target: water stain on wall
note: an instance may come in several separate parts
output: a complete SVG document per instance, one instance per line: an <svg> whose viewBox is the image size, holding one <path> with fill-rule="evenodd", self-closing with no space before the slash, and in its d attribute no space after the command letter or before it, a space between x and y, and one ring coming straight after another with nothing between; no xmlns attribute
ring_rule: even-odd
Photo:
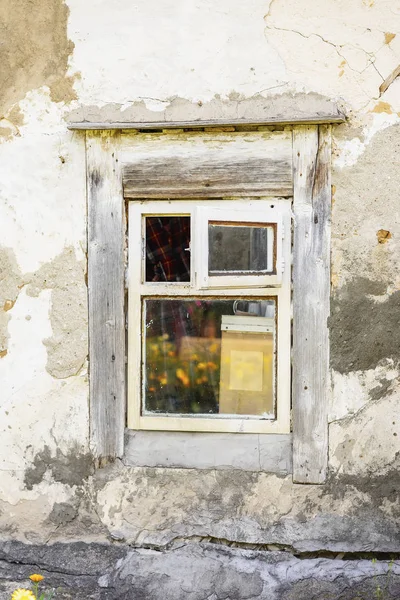
<svg viewBox="0 0 400 600"><path fill-rule="evenodd" d="M400 291L393 292L384 302L376 302L373 296L381 296L385 294L387 286L383 283L371 281L365 278L359 277L346 284L331 300L331 316L329 320L331 341L331 366L340 373L348 373L352 371L374 369L382 359L389 358L400 361Z"/></svg>
<svg viewBox="0 0 400 600"><path fill-rule="evenodd" d="M25 485L28 490L32 490L34 485L38 485L43 479L46 472L50 471L53 478L56 481L70 486L79 485L93 473L94 469L93 457L88 453L82 452L82 449L78 447L72 447L65 455L58 447L55 456L53 456L49 447L44 445L44 449L36 455L31 466L25 471Z"/></svg>
<svg viewBox="0 0 400 600"><path fill-rule="evenodd" d="M74 77L67 76L68 59L75 45L67 38L67 23L69 10L63 0L20 0L16 3L12 0L3 0L0 5L0 36L2 43L0 78L0 118L7 115L10 108L24 98L27 92L45 85L50 88L51 99L55 102L68 102L76 98L73 86Z"/></svg>

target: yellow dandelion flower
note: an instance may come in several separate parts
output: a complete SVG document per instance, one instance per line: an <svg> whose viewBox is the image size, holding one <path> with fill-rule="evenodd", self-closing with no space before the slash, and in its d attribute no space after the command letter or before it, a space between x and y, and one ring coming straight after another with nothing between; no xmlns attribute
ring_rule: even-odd
<svg viewBox="0 0 400 600"><path fill-rule="evenodd" d="M12 595L11 600L36 600L36 598L32 591L25 589L20 588L16 590L15 590Z"/></svg>
<svg viewBox="0 0 400 600"><path fill-rule="evenodd" d="M28 577L34 582L37 583L43 580L45 578L42 575L38 574L33 574Z"/></svg>

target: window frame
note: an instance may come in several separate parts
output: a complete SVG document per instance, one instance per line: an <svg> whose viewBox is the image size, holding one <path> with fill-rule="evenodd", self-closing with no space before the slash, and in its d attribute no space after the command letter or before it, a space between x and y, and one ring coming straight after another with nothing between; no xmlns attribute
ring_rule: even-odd
<svg viewBox="0 0 400 600"><path fill-rule="evenodd" d="M207 208L201 204L196 207L195 215L197 232L195 249L196 262L195 266L197 286L201 289L244 288L260 288L276 286L282 284L282 273L284 269L284 260L282 254L282 241L284 237L281 214L272 208L263 210L259 209L250 211L245 208L232 208L227 215L221 204L214 208ZM259 275L240 274L236 275L210 275L208 268L209 245L208 224L212 222L225 222L243 224L253 222L258 222L266 226L271 225L274 231L272 249L272 258L273 268L270 273ZM270 202L276 200L272 198Z"/></svg>
<svg viewBox="0 0 400 600"><path fill-rule="evenodd" d="M248 214L254 211L258 216L262 211L270 220L273 211L278 221L283 221L284 226L279 228L280 235L291 229L290 200L274 197L264 198L205 200L155 200L129 201L128 266L128 364L127 370L128 390L127 425L129 429L141 430L238 433L290 433L290 327L291 319L290 296L290 267L283 271L281 284L268 287L199 288L197 283L196 270L200 260L204 260L201 243L202 232L197 228L196 219L199 206L212 214L222 206L226 216L246 209ZM276 368L275 419L228 417L207 417L179 415L151 416L142 414L143 384L143 343L145 334L142 313L142 299L147 297L168 298L174 297L191 298L203 297L262 298L275 297L277 302L276 334ZM191 282L145 282L145 252L144 217L151 215L164 216L168 215L191 216L191 244L194 250L191 254ZM286 264L290 266L290 236L285 236L279 244L286 259Z"/></svg>
<svg viewBox="0 0 400 600"><path fill-rule="evenodd" d="M89 417L91 450L99 467L124 455L125 412L126 408L125 305L126 219L125 200L135 198L179 198L189 190L195 198L214 192L214 197L220 197L221 190L228 195L279 195L292 198L294 228L293 287L293 365L292 374L293 455L293 482L318 485L326 480L328 461L328 410L331 388L329 364L330 247L331 189L331 124L344 122L344 117L336 107L334 111L285 120L286 126L275 129L278 120L231 120L146 123L69 123L69 129L85 130L88 218L88 297L89 319ZM191 169L200 174L191 181L186 176ZM224 168L228 176L222 184L220 174ZM229 125L229 134L217 128ZM230 434L211 434L217 439ZM148 188L149 172L154 183ZM254 433L254 439L266 439Z"/></svg>

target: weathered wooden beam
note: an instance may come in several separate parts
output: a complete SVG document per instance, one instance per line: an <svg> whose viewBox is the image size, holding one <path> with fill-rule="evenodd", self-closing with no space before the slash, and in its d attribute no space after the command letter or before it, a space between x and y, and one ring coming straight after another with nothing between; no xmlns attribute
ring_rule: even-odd
<svg viewBox="0 0 400 600"><path fill-rule="evenodd" d="M156 199L161 198L210 198L232 196L293 196L291 131L247 134L243 139L242 134L232 133L220 139L209 133L201 133L197 139L189 138L167 144L161 139L158 144L147 142L142 150L138 148L129 157L123 154L122 159L125 164L123 170L123 184L125 198L133 199L140 198Z"/></svg>
<svg viewBox="0 0 400 600"><path fill-rule="evenodd" d="M68 123L68 129L73 130L102 130L119 129L128 130L132 129L136 130L155 129L170 129L183 128L188 129L193 128L235 126L257 126L301 124L318 124L341 123L345 122L345 115L338 113L332 113L330 114L320 114L313 116L297 116L294 114L292 118L273 117L262 119L223 119L180 121L121 122L117 121L113 122L91 122L87 121L73 122Z"/></svg>
<svg viewBox="0 0 400 600"><path fill-rule="evenodd" d="M122 186L116 154L116 147L120 133L88 132L86 140L87 146L88 245L89 346L90 374L90 430L92 451L101 464L122 455L123 451L125 416L125 340L124 297L124 265L125 219Z"/></svg>
<svg viewBox="0 0 400 600"><path fill-rule="evenodd" d="M293 304L293 382L292 386L293 416L293 480L299 483L323 483L326 477L328 456L328 433L327 410L329 390L329 354L328 321L330 302L330 229L331 195L330 165L331 157L331 137L330 126L298 126L293 129L294 213Z"/></svg>

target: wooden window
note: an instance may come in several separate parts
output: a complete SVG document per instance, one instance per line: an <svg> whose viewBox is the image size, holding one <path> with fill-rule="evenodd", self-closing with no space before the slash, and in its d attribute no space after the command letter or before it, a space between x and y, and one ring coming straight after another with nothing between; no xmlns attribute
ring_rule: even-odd
<svg viewBox="0 0 400 600"><path fill-rule="evenodd" d="M290 431L290 236L283 237L284 226L290 233L290 201L276 198L257 199L156 202L134 201L129 202L128 371L128 428L158 430L273 433L286 433ZM283 269L283 257L288 268Z"/></svg>
<svg viewBox="0 0 400 600"><path fill-rule="evenodd" d="M219 306L221 351L231 353L231 364L220 365L219 386L247 387L247 407L254 393L270 400L260 407L254 402L252 411L255 418L230 418L233 403L237 414L242 410L240 403L226 392L218 406L218 416L206 419L206 431L219 431L221 421L228 423L226 431L238 432L238 423L268 432L288 429L289 365L285 363L283 376L279 366L289 359L288 345L281 340L289 336L288 320L283 320L282 306L288 307L289 268L279 260L279 222L266 215L272 197L286 207L281 213L285 236L282 246L282 259L290 239L290 226L285 221L291 204L293 226L292 279L293 291L292 352L293 480L300 483L322 483L326 477L328 444L327 408L329 395L329 342L327 325L330 289L330 125L318 125L322 118L316 117L313 124L287 127L280 131L193 132L185 135L157 133L133 136L120 130L87 131L88 250L90 396L90 427L92 450L101 462L123 455L126 399L125 302L126 223L124 200L132 200L143 212L130 219L130 254L136 246L137 256L129 268L139 285L130 285L129 334L129 386L132 387L128 426L147 426L146 418L159 423L176 419L176 427L185 420L195 422L194 429L200 428L204 417L161 417L139 413L142 374L141 357L148 361L140 340L140 323L145 324L148 314L161 314L161 303L202 301L206 298L213 302L233 302L229 315ZM163 280L153 262L140 258L148 224L144 219L176 217L184 233L190 218L190 249L194 248L196 207L214 209L227 209L229 232L224 229L226 219L203 217L207 233L202 241L203 258L195 259L191 250L189 264L183 253L169 265L169 279ZM250 377L243 368L247 365L256 370L269 345L277 348L276 408L271 408L271 379L267 372ZM248 258L236 270L224 252L236 224L250 224L237 232L241 244L250 246ZM264 219L255 215L235 221L232 216L242 200L245 210L265 202ZM237 352L237 334L252 346L246 360ZM260 317L248 314L259 302L267 302L270 313ZM142 201L162 200L150 214ZM275 331L272 324L257 318L271 318L275 314ZM188 342L183 340L180 350L184 358ZM185 204L187 208L172 208L172 201ZM155 400L149 396L148 407L152 413ZM256 251L261 245L266 250L260 259ZM202 330L211 330L209 323L203 323ZM227 285L218 288L220 276Z"/></svg>

